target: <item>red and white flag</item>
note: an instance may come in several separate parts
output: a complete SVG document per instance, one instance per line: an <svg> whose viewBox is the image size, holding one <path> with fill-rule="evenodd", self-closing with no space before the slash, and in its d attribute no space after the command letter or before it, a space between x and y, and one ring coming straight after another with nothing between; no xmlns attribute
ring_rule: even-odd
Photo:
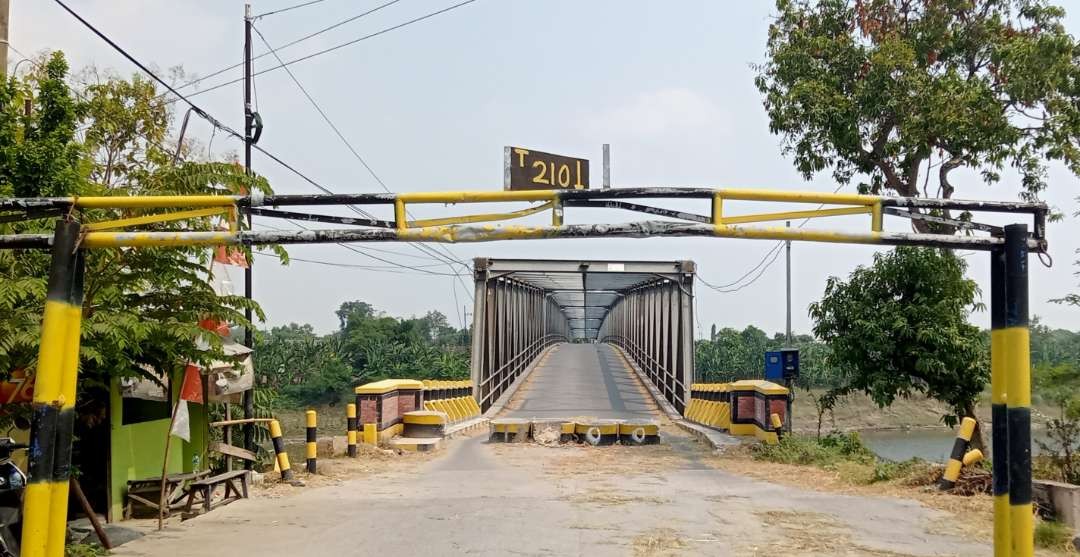
<svg viewBox="0 0 1080 557"><path fill-rule="evenodd" d="M188 402L203 404L202 385L200 371L197 366L189 364L186 368L184 377L175 411L175 415L170 433L190 443L190 418L188 406Z"/></svg>

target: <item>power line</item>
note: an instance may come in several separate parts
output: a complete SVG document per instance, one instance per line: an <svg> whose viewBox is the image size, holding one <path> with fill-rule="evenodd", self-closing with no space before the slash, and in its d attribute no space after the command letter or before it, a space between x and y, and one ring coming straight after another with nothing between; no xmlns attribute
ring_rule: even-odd
<svg viewBox="0 0 1080 557"><path fill-rule="evenodd" d="M351 22L376 12L397 3L402 0L392 0L359 14L350 17L324 28L294 40L279 47L279 51L285 49ZM242 66L244 62L240 62L220 69L177 86L177 89L183 89ZM257 60L270 54L270 52L264 52L253 57L252 60Z"/></svg>
<svg viewBox="0 0 1080 557"><path fill-rule="evenodd" d="M256 19L286 12L320 3L326 0L310 0L310 1L280 9L268 12L254 16L254 19Z"/></svg>
<svg viewBox="0 0 1080 557"><path fill-rule="evenodd" d="M337 267L380 272L388 272L398 274L411 274L407 271L398 266L390 266L364 265L304 258L294 257L290 255L288 258L290 262L293 261ZM279 255L268 252L253 252L258 255L282 259Z"/></svg>
<svg viewBox="0 0 1080 557"><path fill-rule="evenodd" d="M784 245L785 241L779 241L772 249L767 252L759 263L752 269L735 281L724 285L716 286L706 281L698 275L694 275L705 285L715 291L722 293L730 293L737 292L749 286L761 278L766 270L775 262L779 255L780 248ZM737 284L764 264L764 268L756 275L745 284L736 288L727 288ZM808 223L811 217L807 217L799 224L797 228L802 228ZM834 195L843 187L843 183L833 190ZM818 204L817 210L820 210L826 203ZM772 254L772 258L766 265L765 261L769 258Z"/></svg>
<svg viewBox="0 0 1080 557"><path fill-rule="evenodd" d="M254 73L253 76L257 76L325 54L387 33L439 15L474 2L477 0L466 0L442 9L360 37L280 64ZM188 96L195 96L210 92L232 84L240 82L244 78L238 78L204 89L192 93Z"/></svg>
<svg viewBox="0 0 1080 557"><path fill-rule="evenodd" d="M251 26L255 31L268 50L285 70L287 74L301 92L339 139L380 186L385 191L389 193L390 189L341 131L321 106L304 86L292 71L282 60L277 51L257 27ZM434 249L427 246L421 246L409 243L416 249L433 256L437 259L446 261L452 272L457 273L454 264L462 265L467 268L465 264L449 253L445 257Z"/></svg>

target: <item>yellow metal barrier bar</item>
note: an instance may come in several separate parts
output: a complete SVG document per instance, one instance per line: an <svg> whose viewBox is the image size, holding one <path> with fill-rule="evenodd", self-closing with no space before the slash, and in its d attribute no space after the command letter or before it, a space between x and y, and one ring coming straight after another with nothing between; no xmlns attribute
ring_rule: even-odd
<svg viewBox="0 0 1080 557"><path fill-rule="evenodd" d="M551 201L557 198L559 192L552 190L530 190L526 191L460 191L438 192L410 192L397 194L396 199L407 203L469 203L492 202L527 201Z"/></svg>
<svg viewBox="0 0 1080 557"><path fill-rule="evenodd" d="M871 206L872 212L871 210L872 218L871 227L872 231L879 232L883 231L883 210L881 201L880 200Z"/></svg>
<svg viewBox="0 0 1080 557"><path fill-rule="evenodd" d="M717 190L720 197L727 200L762 201L770 201L808 203L859 205L869 206L881 201L881 197L869 195L796 191L783 191L752 189L736 189L722 188Z"/></svg>
<svg viewBox="0 0 1080 557"><path fill-rule="evenodd" d="M84 225L85 230L99 231L162 222L181 220L227 214L231 209L227 207L213 207L209 208L162 214L145 215L137 217L92 223Z"/></svg>
<svg viewBox="0 0 1080 557"><path fill-rule="evenodd" d="M523 217L537 213L552 207L552 203L548 202L532 207L516 211L505 213L493 213L441 218L410 221L407 224L409 228L420 228L432 226L436 226L506 220Z"/></svg>
<svg viewBox="0 0 1080 557"><path fill-rule="evenodd" d="M711 211L712 223L717 226L724 224L723 211L723 199L719 192L713 195Z"/></svg>
<svg viewBox="0 0 1080 557"><path fill-rule="evenodd" d="M858 206L816 210L781 212L734 216L723 217L723 224L741 224L774 221L836 216L871 213L872 208L864 206Z"/></svg>
<svg viewBox="0 0 1080 557"><path fill-rule="evenodd" d="M233 206L244 197L236 196L198 195L190 196L176 195L174 196L103 196L77 197L71 198L74 206L80 208L144 208L148 209L159 208L226 207Z"/></svg>
<svg viewBox="0 0 1080 557"><path fill-rule="evenodd" d="M231 245L239 243L240 236L233 232L222 231L218 232L91 232L86 234L82 243L83 248L135 247L205 246Z"/></svg>

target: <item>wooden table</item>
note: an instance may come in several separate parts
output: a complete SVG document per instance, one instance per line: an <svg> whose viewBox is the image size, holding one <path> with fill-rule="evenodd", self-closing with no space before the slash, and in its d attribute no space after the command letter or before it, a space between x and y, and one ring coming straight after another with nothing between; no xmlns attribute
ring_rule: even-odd
<svg viewBox="0 0 1080 557"><path fill-rule="evenodd" d="M151 510L156 514L159 508L159 500L162 480L161 476L138 480L131 480L127 482L127 492L124 513L125 520L132 518L135 502ZM210 470L198 471L200 472L169 474L165 480L166 484L165 489L166 497L165 516L169 516L171 510L178 510L183 508L189 485L192 481L197 481L210 475Z"/></svg>

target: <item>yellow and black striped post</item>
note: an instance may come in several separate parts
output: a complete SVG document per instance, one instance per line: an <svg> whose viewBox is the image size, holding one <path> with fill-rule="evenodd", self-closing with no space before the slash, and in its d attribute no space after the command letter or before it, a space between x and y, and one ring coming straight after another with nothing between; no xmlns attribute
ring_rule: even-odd
<svg viewBox="0 0 1080 557"><path fill-rule="evenodd" d="M1034 541L1034 524L1032 502L1030 411L1030 347L1028 301L1028 234L1026 225L1014 224L1005 227L1005 257L1006 299L1004 338L1002 342L1005 351L1008 439L1009 501L1009 520L1012 552L1013 556L1026 557L1033 555Z"/></svg>
<svg viewBox="0 0 1080 557"><path fill-rule="evenodd" d="M347 453L349 457L357 457L357 406L353 403L347 404Z"/></svg>
<svg viewBox="0 0 1080 557"><path fill-rule="evenodd" d="M954 487L962 469L967 449L976 427L977 423L975 419L968 417L962 419L945 471L939 482L939 488L943 490L948 490Z"/></svg>
<svg viewBox="0 0 1080 557"><path fill-rule="evenodd" d="M83 257L77 246L82 226L74 222L58 221L56 226L35 381L28 470L28 484L25 492L22 534L22 555L29 557L63 557L65 549L67 512L79 348L81 331L83 276Z"/></svg>
<svg viewBox="0 0 1080 557"><path fill-rule="evenodd" d="M306 422L306 466L307 472L312 474L316 473L317 467L317 416L315 410L309 410L305 412Z"/></svg>
<svg viewBox="0 0 1080 557"><path fill-rule="evenodd" d="M288 456L285 449L281 427L277 419L270 421L270 433L272 442L281 476L282 481L292 481L293 477Z"/></svg>
<svg viewBox="0 0 1080 557"><path fill-rule="evenodd" d="M992 482L993 505L994 557L1008 557L1011 553L1009 518L1009 451L1007 405L1007 374L1005 358L1006 350L1006 271L1004 248L991 251L990 279L991 357Z"/></svg>

